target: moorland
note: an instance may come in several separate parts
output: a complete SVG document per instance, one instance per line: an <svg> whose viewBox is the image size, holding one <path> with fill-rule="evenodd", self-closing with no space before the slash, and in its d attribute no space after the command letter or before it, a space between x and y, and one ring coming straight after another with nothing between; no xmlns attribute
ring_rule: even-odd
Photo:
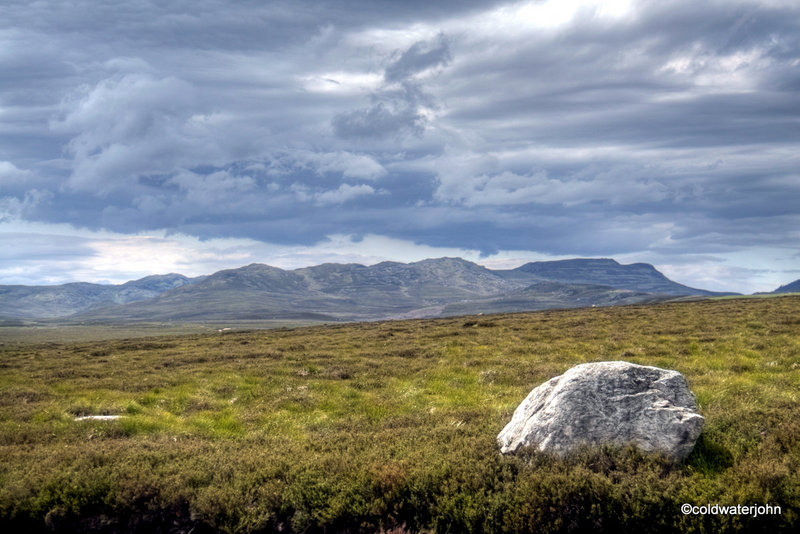
<svg viewBox="0 0 800 534"><path fill-rule="evenodd" d="M0 338L0 523L3 532L574 532L793 532L800 524L800 295L766 298L732 298L656 304L254 330L232 330L92 340L91 326L73 341L17 335ZM606 447L557 458L531 452L511 458L499 455L495 438L529 390L581 362L618 360L679 370L686 377L707 422L692 454L681 464L628 447ZM681 504L780 505L780 515L683 515ZM77 419L89 415L119 415L113 420Z"/></svg>

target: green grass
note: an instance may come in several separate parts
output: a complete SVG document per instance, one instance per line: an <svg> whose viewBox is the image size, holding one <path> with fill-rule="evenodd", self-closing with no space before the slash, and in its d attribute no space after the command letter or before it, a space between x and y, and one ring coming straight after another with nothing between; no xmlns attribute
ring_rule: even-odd
<svg viewBox="0 0 800 534"><path fill-rule="evenodd" d="M15 340L0 345L0 526L5 531L137 531L252 532L277 530L303 532L577 532L582 531L743 532L797 529L800 498L800 296L765 299L728 299L653 305L285 329L59 343ZM707 425L692 455L680 465L631 449L585 450L563 460L532 453L519 457L500 457L494 439L531 388L579 363L617 359L681 370L696 395ZM679 509L684 504L770 504L782 506L781 516L684 516ZM75 415L121 414L115 421L74 421Z"/></svg>

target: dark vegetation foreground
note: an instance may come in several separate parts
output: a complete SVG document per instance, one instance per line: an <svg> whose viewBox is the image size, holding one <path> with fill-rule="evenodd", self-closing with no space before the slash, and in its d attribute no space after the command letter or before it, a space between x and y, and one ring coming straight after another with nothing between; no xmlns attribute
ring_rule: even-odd
<svg viewBox="0 0 800 534"><path fill-rule="evenodd" d="M796 531L800 526L800 296L767 299L738 299L428 320L353 324L308 328L75 343L4 342L0 348L0 531L201 532L754 532ZM680 466L632 449L604 449L556 459L532 453L524 457L501 457L494 440L519 402L535 386L578 363L615 359L682 371L696 395L707 424L692 455ZM682 505L780 505L781 515L683 515ZM120 414L120 420L74 420L77 415Z"/></svg>

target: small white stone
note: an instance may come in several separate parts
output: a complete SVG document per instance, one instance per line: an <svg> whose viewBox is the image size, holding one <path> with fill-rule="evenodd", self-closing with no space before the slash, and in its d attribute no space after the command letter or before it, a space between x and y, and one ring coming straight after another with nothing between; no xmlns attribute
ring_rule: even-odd
<svg viewBox="0 0 800 534"><path fill-rule="evenodd" d="M75 421L92 420L115 420L120 418L120 415L89 415L85 416L80 416L75 418Z"/></svg>

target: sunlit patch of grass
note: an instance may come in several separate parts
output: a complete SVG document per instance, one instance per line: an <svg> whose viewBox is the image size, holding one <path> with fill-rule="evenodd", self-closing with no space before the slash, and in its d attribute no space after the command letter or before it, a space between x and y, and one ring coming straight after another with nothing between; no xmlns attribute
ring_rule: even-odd
<svg viewBox="0 0 800 534"><path fill-rule="evenodd" d="M157 434L166 434L179 432L183 426L178 418L166 411L159 409L151 409L136 415L123 417L119 419L119 424L123 431L126 435Z"/></svg>
<svg viewBox="0 0 800 534"><path fill-rule="evenodd" d="M244 432L244 427L237 417L230 408L217 412L202 412L187 418L186 424L193 430L195 430L204 436L232 438L242 436Z"/></svg>

